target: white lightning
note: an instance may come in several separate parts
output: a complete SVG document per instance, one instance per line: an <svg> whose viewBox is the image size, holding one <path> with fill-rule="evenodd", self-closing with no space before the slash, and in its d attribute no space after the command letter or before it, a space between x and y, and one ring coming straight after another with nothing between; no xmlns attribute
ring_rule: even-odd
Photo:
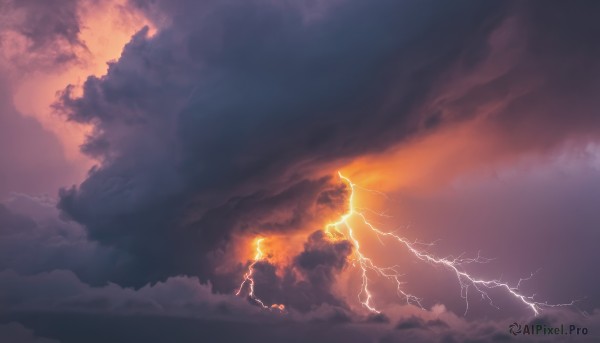
<svg viewBox="0 0 600 343"><path fill-rule="evenodd" d="M399 266L382 267L375 264L373 260L362 252L360 243L354 234L354 230L349 221L353 218L358 218L364 226L374 233L383 244L383 239L391 239L405 247L414 257L423 262L444 267L455 275L461 288L460 296L465 300L465 316L469 309L469 290L473 289L484 299L488 300L491 306L497 307L488 293L492 289L501 289L528 308L536 315L546 308L574 305L574 301L563 304L551 304L534 300L534 295L524 295L520 290L521 283L533 277L533 272L529 277L520 279L515 286L497 279L486 280L475 277L465 271L463 266L473 263L486 263L491 260L482 257L478 254L476 258L465 258L461 256L454 258L440 258L421 250L417 246L431 247L434 243L411 242L395 233L382 231L369 221L364 213L369 212L382 216L387 216L386 214L355 207L354 200L356 188L379 194L383 193L360 187L355 184L348 178L338 172L339 177L350 189L350 194L348 198L348 211L342 215L338 221L326 225L324 230L331 240L345 239L353 245L353 265L360 267L362 284L357 296L360 303L369 311L375 313L381 313L373 303L374 296L370 288L369 279L369 273L391 280L395 284L397 294L405 299L408 304L413 304L423 308L420 297L405 292L402 288L401 275L398 270ZM261 247L264 238L258 238L254 240L256 252L236 293L239 297L245 288L249 289L246 296L265 309L277 309L281 311L285 311L285 306L281 304L268 305L255 295L254 267L258 262L266 259Z"/></svg>
<svg viewBox="0 0 600 343"><path fill-rule="evenodd" d="M531 278L520 279L518 283L514 286L496 279L488 280L478 278L471 275L463 269L464 265L472 263L485 263L490 261L478 255L476 258L439 258L415 247L423 243L412 242L391 232L385 232L379 229L368 220L363 212L358 211L354 205L354 197L357 186L348 178L338 172L340 179L350 187L350 195L348 199L348 211L336 222L327 225L325 231L330 237L336 239L341 237L350 241L354 247L355 259L361 270L362 283L358 298L362 305L371 312L381 313L372 303L373 295L369 288L368 270L380 276L390 279L395 283L398 294L404 297L408 303L412 303L421 307L421 299L405 292L401 288L400 275L397 271L397 266L389 267L379 267L361 252L359 242L355 237L354 233L349 221L352 217L358 217L367 228L376 234L378 238L390 238L400 243L414 256L420 260L432 264L442 266L456 274L461 289L461 296L466 302L465 315L469 309L468 292L471 287L493 306L497 307L493 302L487 291L491 289L502 289L528 308L537 316L544 308L573 305L574 301L566 304L551 304L534 300L534 296L523 295L519 289L521 282ZM339 228L346 228L345 232Z"/></svg>
<svg viewBox="0 0 600 343"><path fill-rule="evenodd" d="M255 240L255 244L256 250L255 255L244 276L243 280L240 285L236 293L236 296L240 296L244 287L244 286L248 285L248 292L247 296L263 308L266 309L276 309L282 311L286 308L283 304L274 304L269 307L259 298L255 294L254 285L255 287L254 276L254 267L256 263L264 259L264 254L261 248L261 244L264 240L264 238L258 238Z"/></svg>
<svg viewBox="0 0 600 343"><path fill-rule="evenodd" d="M245 285L247 284L249 289L248 293L248 297L253 300L263 308L268 309L269 307L265 305L263 301L257 297L254 292L254 267L258 261L263 260L263 253L261 249L261 243L265 238L259 238L255 240L256 252L251 264L249 266L247 271L244 275L244 278L236 294L238 296L240 295Z"/></svg>

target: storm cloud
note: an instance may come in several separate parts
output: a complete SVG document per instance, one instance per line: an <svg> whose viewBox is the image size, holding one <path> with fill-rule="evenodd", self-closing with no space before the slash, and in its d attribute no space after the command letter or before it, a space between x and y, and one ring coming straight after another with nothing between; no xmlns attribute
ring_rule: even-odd
<svg viewBox="0 0 600 343"><path fill-rule="evenodd" d="M365 157L363 168L380 166L377 160L399 158L405 165L392 164L392 178L405 177L414 184L396 188L396 213L421 225L402 233L429 241L445 238L449 244L436 252L487 249L499 254L511 247L517 252L504 264L512 281L535 269L534 263L553 262L556 274L540 274L547 293L561 299L572 290L590 297L583 315L555 310L535 319L550 325L575 322L598 330L598 301L595 278L573 271L582 258L594 259L593 246L598 220L595 215L597 169L573 173L581 180L570 184L559 176L543 177L497 168L494 173L514 172L500 191L483 181L475 193L459 184L481 167L510 162L516 169L526 157L552 156L569 151L596 152L599 126L600 56L600 4L596 2L416 1L249 1L130 0L122 8L142 12L152 23L135 34L105 75L87 77L81 94L75 84L58 93L53 114L92 128L80 150L97 162L81 183L71 186L70 168L56 139L33 120L23 119L12 103L11 75L0 77L0 165L0 288L0 337L25 342L128 342L197 341L200 336L220 341L361 342L499 342L511 339L504 321L494 322L474 304L474 321L453 314L465 304L446 299L448 279L429 277L424 268L407 263L402 270L424 276L425 282L408 285L434 297L421 309L391 301L384 314L368 317L355 312L348 295L335 288L335 280L351 267L355 246L346 240L328 240L322 228L348 211L349 187L335 178L337 169ZM0 0L3 60L25 72L60 69L86 51L78 9L89 1L64 0L55 3ZM234 293L253 261L242 261L239 244L267 235L290 240L304 234L298 249L289 249L285 264L270 255L252 265L257 296L269 304L285 304L286 311L265 310ZM513 242L524 232L523 237L542 237L557 257L548 258L524 242ZM567 268L576 286L551 283ZM33 196L34 192L61 187L58 198ZM587 241L575 247L560 245L572 234ZM485 266L472 267L483 275L495 274ZM555 164L538 164L554 172ZM531 321L517 313L514 320ZM540 219L550 207L554 214ZM573 253L585 247L586 255ZM482 235L492 239L482 245ZM427 157L435 162L420 164Z"/></svg>
<svg viewBox="0 0 600 343"><path fill-rule="evenodd" d="M79 187L62 191L60 209L88 228L91 238L131 254L131 271L114 276L119 283L138 286L181 273L209 277L214 266L198 266L225 243L239 220L235 205L292 191L297 182L314 182L326 164L385 147L420 130L417 110L434 81L470 47L464 43L486 35L503 12L498 3L466 3L447 5L418 2L342 3L328 10L331 18L307 22L304 13L290 4L255 1L241 4L205 3L157 3L174 11L171 24L150 38L145 30L138 33L126 47L120 60L110 66L108 74L102 78L90 77L85 84L83 97L73 99L68 88L58 106L69 113L71 120L95 124L95 132L82 149L102 161ZM276 212L280 203L274 201L256 212L257 218L244 218L246 222L259 221L263 212ZM298 193L295 204L307 201ZM203 25L191 25L201 16ZM455 22L452 15L460 15L463 19Z"/></svg>
<svg viewBox="0 0 600 343"><path fill-rule="evenodd" d="M36 70L54 68L79 59L77 54L85 50L85 43L79 38L80 28L80 19L77 11L79 4L85 1L71 0L61 0L52 3L26 0L2 0L0 2L1 14L0 33L3 55L10 63L29 70Z"/></svg>

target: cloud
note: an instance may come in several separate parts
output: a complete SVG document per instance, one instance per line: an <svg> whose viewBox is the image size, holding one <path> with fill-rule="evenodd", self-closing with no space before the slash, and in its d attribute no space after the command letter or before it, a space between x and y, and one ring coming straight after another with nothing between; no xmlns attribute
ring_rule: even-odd
<svg viewBox="0 0 600 343"><path fill-rule="evenodd" d="M0 324L0 337L7 342L16 343L59 343L59 341L52 339L45 338L36 336L33 332L19 323L13 322L5 324Z"/></svg>
<svg viewBox="0 0 600 343"><path fill-rule="evenodd" d="M4 314L46 311L56 312L97 313L119 316L134 315L149 315L221 318L259 318L268 317L272 314L263 311L240 298L232 295L220 295L212 293L211 285L199 283L197 278L181 277L174 277L154 285L148 285L137 290L123 288L114 284L98 287L93 287L79 280L72 271L58 270L31 275L24 275L8 270L0 273L0 278L3 282L4 293L1 300Z"/></svg>
<svg viewBox="0 0 600 343"><path fill-rule="evenodd" d="M0 203L0 270L12 270L26 274L31 274L58 269L67 269L76 272L81 278L96 284L103 284L106 280L107 271L112 269L118 262L111 250L88 240L84 228L73 222L67 222L60 218L54 202L49 198L37 198L22 194L15 194L5 205Z"/></svg>
<svg viewBox="0 0 600 343"><path fill-rule="evenodd" d="M37 69L54 68L77 59L77 51L85 50L85 44L79 39L80 23L77 9L81 1L73 0L63 0L52 3L28 0L1 0L0 5L3 9L1 17L0 31L2 54L2 58L13 64L28 69L33 68Z"/></svg>
<svg viewBox="0 0 600 343"><path fill-rule="evenodd" d="M552 2L542 5L531 3L517 3L488 37L486 47L479 56L481 60L476 63L464 56L460 63L446 76L446 82L440 85L428 105L428 111L436 115L430 121L441 122L469 118L477 118L482 122L479 129L484 135L491 135L499 149L490 153L496 154L508 151L513 155L531 151L548 152L562 145L565 141L597 139L597 130L600 125L597 114L598 100L594 95L600 90L600 65L597 61L600 53L593 37L600 33L600 24L592 18L600 12L598 4L577 3L568 5ZM505 139L510 134L511 140Z"/></svg>
<svg viewBox="0 0 600 343"><path fill-rule="evenodd" d="M522 324L567 325L575 324L594 333L600 326L600 314L596 311L585 316L569 311L550 311L537 318L518 317L502 320L483 319L471 321L445 310L442 304L429 311L400 305L388 312L383 320L360 316L338 306L323 304L305 312L296 312L293 308L283 313L265 310L233 294L216 294L210 284L203 284L196 277L178 276L136 289L122 287L113 283L102 286L91 286L83 282L71 271L59 270L31 275L25 275L6 270L0 272L0 279L3 291L0 295L0 338L23 337L25 342L127 342L132 340L146 342L163 342L170 339L180 342L192 342L200 340L233 342L243 339L250 342L277 342L283 340L292 342L344 340L350 342L392 342L409 340L415 342L500 342L510 338L507 327L515 320ZM518 339L527 342L545 342L547 337L540 336L523 336ZM569 341L585 342L588 337L571 336Z"/></svg>
<svg viewBox="0 0 600 343"><path fill-rule="evenodd" d="M341 308L331 315L339 320L349 320L348 310L343 301L333 293L332 286L337 276L347 265L347 260L352 252L352 245L347 241L332 242L327 240L323 231L319 230L310 234L304 245L304 249L298 255L293 257L292 263L281 266L265 261L260 261L254 265L255 295L268 304L284 304L287 308L306 313L326 304Z"/></svg>
<svg viewBox="0 0 600 343"><path fill-rule="evenodd" d="M49 122L58 121L64 132L72 136L73 132L64 128L68 125L57 116L52 116L48 108L43 107L44 100L51 99L59 88L52 89L44 88L50 84L47 79L53 79L60 84L60 78L66 76L65 69L80 62L79 56L86 52L85 43L79 38L81 25L78 10L81 4L89 1L62 0L51 3L33 0L0 0L0 85L0 199L4 200L10 192L24 192L32 194L46 193L55 196L58 188L72 184L81 173L72 161L66 158L64 148ZM44 114L33 113L39 110ZM27 83L33 84L30 88Z"/></svg>
<svg viewBox="0 0 600 343"><path fill-rule="evenodd" d="M328 165L359 154L380 149L419 129L415 124L416 110L439 74L460 56L466 36L484 34L497 16L498 5L461 3L450 5L384 2L368 5L346 1L331 11L331 18L305 23L302 12L290 5L257 1L233 4L174 2L155 5L177 19L150 39L144 29L133 37L119 61L113 64L105 78L90 77L85 84L83 97L73 97L68 88L58 106L68 113L72 120L94 124L96 130L82 149L102 162L79 187L62 191L60 209L89 230L91 238L133 255L129 271L111 279L122 284L138 286L181 273L214 279L212 259L223 260L230 235L240 233L240 224L261 224L265 213L287 213L278 221L250 228L260 233L272 227L291 230L299 223L295 218L311 217L312 196L334 186L320 178ZM287 195L284 203L295 204L282 209L276 199ZM460 24L451 19L453 12L464 17ZM198 15L208 18L203 25L197 26ZM243 208L254 208L249 215Z"/></svg>
<svg viewBox="0 0 600 343"><path fill-rule="evenodd" d="M396 219L387 220L385 229L403 223L401 232L407 239L438 243L429 250L439 256L447 256L463 252L470 257L480 252L483 256L493 258L489 263L469 266L468 270L475 275L490 278L502 277L504 281L515 283L521 278L536 273L530 280L522 283L522 290L528 294L536 294L536 299L557 303L579 300L574 307L591 312L598 307L599 296L594 275L577 271L573 266L587 266L598 257L594 246L597 235L596 227L600 218L594 208L600 194L596 181L600 175L597 165L598 155L594 145L583 149L565 149L558 155L533 160L529 159L503 166L472 170L425 191L418 189L407 189L388 195L393 199L386 203L387 213L393 213ZM416 295L426 294L425 304L436 298L457 314L464 311L465 303L458 295L453 280L441 278L450 274L425 265L408 263L401 267L407 282L404 289ZM470 302L469 317L475 319L482 315L505 318L526 309L517 303L510 302L501 294L494 294L501 311L491 309L488 303L473 297ZM411 258L395 251L395 245L390 242L390 247L373 250L373 256L390 265Z"/></svg>
<svg viewBox="0 0 600 343"><path fill-rule="evenodd" d="M571 312L548 312L537 319L515 318L500 321L483 319L471 322L446 311L428 311L398 307L386 321L374 321L325 304L305 314L270 312L250 304L243 299L230 294L214 294L209 284L203 284L195 277L175 277L136 290L112 284L101 287L92 287L80 281L72 272L58 271L29 276L3 271L0 275L4 291L1 297L0 322L13 324L0 324L0 338L12 337L14 331L23 332L22 324L38 335L63 342L128 342L132 340L146 342L163 342L170 339L180 342L192 342L200 340L234 342L243 339L250 342L277 342L283 340L294 342L326 342L341 340L352 342L395 342L399 341L424 342L500 342L513 339L507 328L515 320L522 324L567 325L575 324L587 328L591 334L600 327L599 313L595 312L585 316ZM548 336L522 336L517 339L526 342L547 342ZM593 336L570 336L568 341L584 342Z"/></svg>
<svg viewBox="0 0 600 343"><path fill-rule="evenodd" d="M226 341L368 341L460 342L506 340L506 327L483 319L467 322L446 311L408 315L414 308L402 307L403 314L359 318L332 288L332 282L345 267L352 247L346 242L331 243L323 240L322 225L346 210L347 189L330 176L338 168L361 156L383 153L440 135L457 136L466 127L477 131L448 154L466 159L463 146L484 146L469 166L523 153L552 151L566 142L596 139L597 119L597 8L559 4L483 2L386 1L374 2L337 1L326 6L257 0L241 2L131 1L154 21L161 30L151 37L149 27L135 34L118 61L112 62L107 75L88 77L81 97L69 86L54 107L76 122L94 126L81 151L99 161L82 184L60 191L61 218L36 198L18 195L20 203L0 207L2 322L17 321L41 335L67 341L196 341L204 335ZM2 29L19 51L30 53L24 64L56 65L73 60L81 43L75 1L65 1L55 7L29 1L21 3L6 2L12 11L19 14ZM34 123L24 121L7 105L6 127L24 126L4 147L2 193L34 182L31 177L21 183L21 170L34 170L46 180L60 180L61 169L49 162L37 167L27 164L51 154L62 165L61 149ZM290 237L300 233L308 235L300 252L290 249L290 264L283 267L268 260L256 263L257 294L270 302L289 305L289 316L278 317L230 294L246 271L236 245L260 235ZM451 171L441 167L442 173L457 175L464 172L463 161L448 158ZM430 219L416 196L405 204ZM433 139L428 151L444 150L446 141ZM40 215L17 213L21 205ZM431 283L422 289L432 293L439 284ZM40 30L33 20L43 22L48 30ZM30 149L17 152L8 143ZM433 229L421 235L437 234Z"/></svg>

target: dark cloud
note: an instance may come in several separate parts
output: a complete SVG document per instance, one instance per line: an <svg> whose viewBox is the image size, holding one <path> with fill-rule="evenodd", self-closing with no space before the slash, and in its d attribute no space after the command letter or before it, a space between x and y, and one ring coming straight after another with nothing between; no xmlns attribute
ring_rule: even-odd
<svg viewBox="0 0 600 343"><path fill-rule="evenodd" d="M422 329L421 328L426 328L424 320L418 317L414 317L407 318L407 319L400 322L396 325L396 329L399 330Z"/></svg>
<svg viewBox="0 0 600 343"><path fill-rule="evenodd" d="M301 315L293 311L285 313L266 311L230 294L215 294L209 284L202 284L196 277L175 277L136 290L112 284L101 287L92 287L80 281L71 271L57 271L26 276L10 271L2 271L0 275L3 291L0 295L0 338L24 337L24 342L132 342L163 342L170 339L179 342L215 341L220 342L236 342L242 340L252 342L329 342L333 341L356 342L493 342L504 341L507 336L509 324L516 320L523 324L568 325L573 323L595 332L600 326L597 312L584 316L569 312L547 312L541 319L530 320L517 318L501 321L467 321L448 312L430 312L421 310L412 316L381 322L359 317L340 308L325 304ZM547 336L528 337L524 336L517 339L526 342L548 342ZM570 342L586 342L596 336L583 337L568 337Z"/></svg>
<svg viewBox="0 0 600 343"><path fill-rule="evenodd" d="M593 1L577 1L567 4L552 1L542 4L531 2L517 2L501 24L492 32L484 48L476 56L476 63L466 54L446 77L446 83L441 83L427 106L427 111L433 115L425 120L438 123L451 120L483 117L488 135L497 135L499 149L515 154L532 151L548 152L570 140L586 140L596 137L600 123L597 109L599 105L596 95L600 89L600 65L598 61L600 49L594 38L600 34L600 24L594 19L600 15L600 5Z"/></svg>
<svg viewBox="0 0 600 343"><path fill-rule="evenodd" d="M319 230L309 236L303 252L295 260L297 267L307 274L308 281L313 284L329 284L332 280L332 270L341 270L346 264L348 255L350 255L353 248L351 243L347 241L331 242L327 239L324 231Z"/></svg>
<svg viewBox="0 0 600 343"><path fill-rule="evenodd" d="M11 322L6 324L0 324L0 336L4 341L12 343L59 343L59 341L52 339L41 337L36 336L33 332L21 324L16 322Z"/></svg>
<svg viewBox="0 0 600 343"><path fill-rule="evenodd" d="M379 313L380 314L376 314L368 316L367 319L368 322L377 323L389 323L390 321L390 320L385 314Z"/></svg>
<svg viewBox="0 0 600 343"><path fill-rule="evenodd" d="M103 284L106 280L108 270L118 263L118 259L109 249L101 247L96 243L88 240L84 228L73 222L67 222L60 218L54 203L49 199L39 199L16 193L6 205L0 203L0 270L12 270L26 274L31 274L58 269L67 269L76 272L81 278L96 284Z"/></svg>
<svg viewBox="0 0 600 343"><path fill-rule="evenodd" d="M433 319L427 320L417 316L410 316L412 317L405 318L398 322L395 327L396 330L411 330L416 329L420 330L439 329L443 329L450 328L449 324L444 321L440 319Z"/></svg>
<svg viewBox="0 0 600 343"><path fill-rule="evenodd" d="M56 67L76 60L78 52L85 51L85 44L79 39L80 23L78 8L83 1L77 0L63 0L50 2L31 0L1 0L0 6L2 10L0 28L0 45L9 61L15 65L27 69L33 68L37 70Z"/></svg>
<svg viewBox="0 0 600 343"><path fill-rule="evenodd" d="M500 150L512 152L553 149L567 140L594 137L597 129L598 51L598 4L590 2L560 3L463 1L448 3L429 1L336 2L325 6L256 0L242 1L131 1L159 24L159 32L150 38L148 27L135 35L105 76L87 78L81 98L68 87L55 107L75 121L94 125L94 130L81 150L100 161L81 185L61 190L59 205L63 219L37 199L18 196L20 203L0 207L0 322L0 332L0 336L43 342L42 336L66 342L195 341L207 337L215 341L478 342L510 340L505 323L491 323L484 319L468 322L447 313L438 316L425 310L414 316L377 316L359 319L332 289L332 281L346 266L351 244L325 240L318 226L344 212L348 189L330 177L338 164L469 120L479 120L490 137L499 137ZM2 24L3 38L24 39L29 57L21 64L57 65L74 59L80 43L76 2L3 1L2 7L19 16ZM2 172L0 193L19 187L21 172L42 169L49 180L62 173L60 168L45 160L64 161L55 141L35 124L20 117L6 104L0 129ZM231 294L247 265L224 272L215 267L234 258L234 239L238 237L309 232L304 248L284 269L265 260L255 264L257 295L270 303L284 303L290 311L280 316ZM570 314L551 314L543 322L585 321ZM518 263L523 256L515 253L515 273L530 267ZM597 327L597 313L593 313L589 326ZM1 128L23 127L12 133ZM35 154L40 165L29 164ZM488 234L505 235L507 230Z"/></svg>
<svg viewBox="0 0 600 343"><path fill-rule="evenodd" d="M8 270L0 272L4 292L0 297L2 305L1 313L5 315L23 312L49 311L54 312L96 313L119 316L124 315L154 315L232 319L251 318L255 320L272 317L272 313L260 309L233 295L221 295L213 294L210 284L201 284L197 278L175 277L153 285L148 285L136 291L111 284L100 287L93 287L83 282L71 271L59 270L31 275L24 275Z"/></svg>
<svg viewBox="0 0 600 343"><path fill-rule="evenodd" d="M92 238L133 255L130 267L111 278L119 283L138 286L181 273L210 277L214 268L210 260L222 260L230 234L246 230L295 229L315 205L325 204L335 186L317 177L324 164L387 146L417 129L416 111L436 78L460 56L467 41L486 34L502 12L501 4L463 2L450 5L418 2L339 3L326 19L306 22L303 12L291 5L256 1L233 4L211 2L199 4L182 1L155 4L175 20L151 39L144 30L137 34L104 78L89 77L82 98L73 98L67 90L58 106L69 113L71 120L95 124L95 132L82 149L103 161L79 187L63 191L60 206L65 213L87 227ZM279 213L282 218L266 222L264 217ZM197 26L198 15L207 19Z"/></svg>
<svg viewBox="0 0 600 343"><path fill-rule="evenodd" d="M283 304L287 307L303 312L314 310L320 306L327 304L341 308L332 315L338 321L348 321L349 317L343 301L336 296L331 289L336 276L343 270L347 263L347 259L352 251L352 245L347 241L331 242L326 239L323 231L317 230L309 236L303 250L293 261L290 266L285 266L281 276L277 276L277 267L265 261L257 262L254 267L255 273L254 279L255 283L256 295L268 304Z"/></svg>

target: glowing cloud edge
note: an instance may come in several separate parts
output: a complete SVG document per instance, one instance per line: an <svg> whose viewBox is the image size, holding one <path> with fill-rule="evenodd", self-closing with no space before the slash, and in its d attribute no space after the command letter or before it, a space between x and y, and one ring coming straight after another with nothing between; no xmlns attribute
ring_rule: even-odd
<svg viewBox="0 0 600 343"><path fill-rule="evenodd" d="M357 296L360 304L370 312L378 314L382 312L372 303L374 295L369 288L369 271L394 282L398 296L403 297L408 304L412 304L424 309L420 298L402 290L401 274L397 270L398 266L382 267L375 264L372 259L361 253L359 240L355 237L353 228L349 223L350 219L355 216L371 231L376 234L378 239L385 238L390 238L401 244L415 257L419 260L430 264L439 265L453 272L456 276L461 288L461 298L465 299L465 316L469 309L468 295L470 286L483 298L488 300L491 306L498 308L494 303L487 291L493 289L503 289L512 297L520 302L528 308L537 316L542 310L553 307L572 306L576 301L562 304L552 304L536 301L533 295L529 296L521 293L520 286L522 282L530 279L534 274L526 278L521 278L514 287L508 283L495 279L488 280L476 278L465 271L462 267L467 264L476 263L486 263L490 260L479 256L472 258L439 258L416 248L417 242L411 242L395 233L382 231L371 223L362 212L357 211L354 205L355 190L359 187L338 171L338 176L350 189L350 195L348 199L348 211L342 215L338 221L326 225L324 231L331 240L339 240L343 239L348 241L353 245L354 265L360 267L362 284ZM235 295L240 296L245 286L248 285L248 297L264 309L276 309L283 311L286 307L281 304L275 304L268 306L254 294L254 265L265 258L261 248L261 243L265 238L255 238L256 252Z"/></svg>

